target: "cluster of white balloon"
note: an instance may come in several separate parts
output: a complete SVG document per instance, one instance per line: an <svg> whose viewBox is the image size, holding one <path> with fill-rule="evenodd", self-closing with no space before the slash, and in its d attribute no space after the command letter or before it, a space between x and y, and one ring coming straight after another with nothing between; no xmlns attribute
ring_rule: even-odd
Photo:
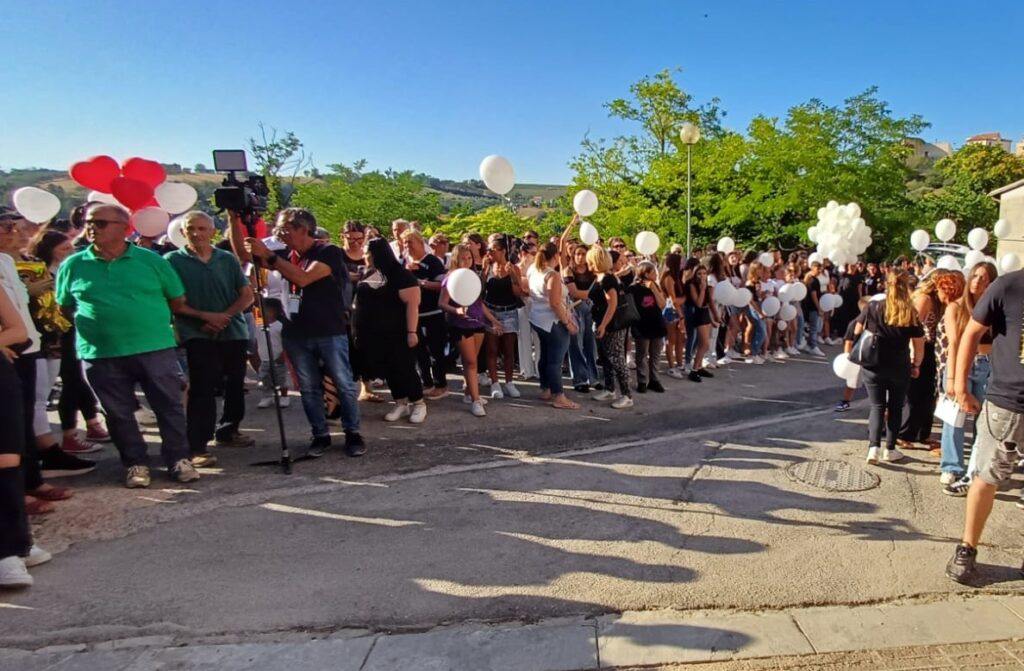
<svg viewBox="0 0 1024 671"><path fill-rule="evenodd" d="M989 262L996 266L1001 273L1013 272L1022 268L1022 261L1016 253L1010 252L1003 255L997 263L995 258L983 253L989 242L989 233L981 227L970 230L967 239L970 250L965 254L963 267L955 256L948 254L940 256L935 265L942 269L968 271L980 262ZM953 220L946 218L936 222L935 236L944 243L950 240L956 235L956 224ZM918 252L924 252L932 242L926 230L917 229L910 236L911 247ZM994 230L996 237L1005 238L1010 234L1008 221L1000 220L995 223Z"/></svg>
<svg viewBox="0 0 1024 671"><path fill-rule="evenodd" d="M809 261L821 261L827 258L837 265L843 265L856 262L858 257L872 244L871 229L861 217L861 210L858 204L854 202L842 205L833 200L817 211L818 223L807 230L809 241L817 243L817 252L809 256Z"/></svg>

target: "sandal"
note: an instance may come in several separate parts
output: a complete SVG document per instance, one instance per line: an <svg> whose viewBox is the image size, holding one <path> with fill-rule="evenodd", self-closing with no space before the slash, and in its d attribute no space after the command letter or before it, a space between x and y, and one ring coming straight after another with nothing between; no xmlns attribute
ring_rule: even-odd
<svg viewBox="0 0 1024 671"><path fill-rule="evenodd" d="M27 515L39 515L48 514L54 512L56 508L52 503L38 499L34 497L26 497L25 507Z"/></svg>
<svg viewBox="0 0 1024 671"><path fill-rule="evenodd" d="M27 493L31 496L42 501L60 501L69 499L74 495L74 491L70 488L47 484L45 484L40 487Z"/></svg>
<svg viewBox="0 0 1024 671"><path fill-rule="evenodd" d="M376 403L384 403L385 399L379 395L371 391L372 392L361 393L358 398L358 401L366 401Z"/></svg>
<svg viewBox="0 0 1024 671"><path fill-rule="evenodd" d="M551 403L551 406L557 409L561 409L572 410L579 409L580 405L570 400L567 399L561 402L556 401Z"/></svg>

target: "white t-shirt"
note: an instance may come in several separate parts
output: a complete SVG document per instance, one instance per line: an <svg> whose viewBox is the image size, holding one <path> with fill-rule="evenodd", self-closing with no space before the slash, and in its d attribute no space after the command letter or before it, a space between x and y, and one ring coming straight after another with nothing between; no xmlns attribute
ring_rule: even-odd
<svg viewBox="0 0 1024 671"><path fill-rule="evenodd" d="M41 337L35 326L29 307L29 297L27 289L18 274L14 259L5 253L0 253L0 283L17 309L32 342L31 346L24 351L25 355L39 352Z"/></svg>

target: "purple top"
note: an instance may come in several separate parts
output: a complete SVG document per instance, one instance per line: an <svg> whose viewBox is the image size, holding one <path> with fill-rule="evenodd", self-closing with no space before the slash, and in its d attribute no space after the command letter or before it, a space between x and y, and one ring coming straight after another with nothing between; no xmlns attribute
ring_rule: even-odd
<svg viewBox="0 0 1024 671"><path fill-rule="evenodd" d="M464 329L477 329L486 327L487 323L484 313L483 300L479 297L468 307L466 316L450 314L447 315L448 323L454 327ZM444 277L441 283L442 289L446 289L450 274ZM452 304L460 305L453 299L449 293L449 297Z"/></svg>

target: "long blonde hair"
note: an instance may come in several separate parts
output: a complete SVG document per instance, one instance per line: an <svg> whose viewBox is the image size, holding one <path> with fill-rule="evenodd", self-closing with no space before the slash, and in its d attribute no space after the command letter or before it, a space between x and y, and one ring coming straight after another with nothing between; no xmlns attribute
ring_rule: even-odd
<svg viewBox="0 0 1024 671"><path fill-rule="evenodd" d="M988 276L990 285L998 276L998 272L995 266L989 262L980 262L971 269L970 275L967 279L967 284L961 297L955 301L959 308L956 318L956 327L958 332L962 334L965 330L970 319L977 301L970 290L970 281L976 270L980 268L985 270Z"/></svg>
<svg viewBox="0 0 1024 671"><path fill-rule="evenodd" d="M891 326L900 327L914 326L918 324L918 315L913 303L910 286L910 276L906 272L893 270L888 273L886 281L886 290L885 323Z"/></svg>

